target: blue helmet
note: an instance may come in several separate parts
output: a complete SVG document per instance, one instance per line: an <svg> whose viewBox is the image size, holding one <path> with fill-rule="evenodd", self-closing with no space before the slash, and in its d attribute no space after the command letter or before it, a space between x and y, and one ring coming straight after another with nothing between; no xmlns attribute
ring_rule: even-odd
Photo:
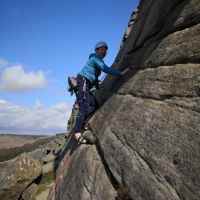
<svg viewBox="0 0 200 200"><path fill-rule="evenodd" d="M106 42L102 41L98 41L95 46L95 50L98 48L102 47L106 47L108 50L108 46Z"/></svg>

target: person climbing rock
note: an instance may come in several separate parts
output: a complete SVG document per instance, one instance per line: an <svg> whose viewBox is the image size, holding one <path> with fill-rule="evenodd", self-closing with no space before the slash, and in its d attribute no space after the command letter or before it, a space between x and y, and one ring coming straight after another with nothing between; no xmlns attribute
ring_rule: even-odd
<svg viewBox="0 0 200 200"><path fill-rule="evenodd" d="M83 128L85 119L93 112L94 112L97 106L97 105L96 101L94 97L89 91L94 85L98 90L99 88L99 84L98 77L100 76L101 72L102 71L107 74L113 75L116 76L121 76L126 73L129 69L126 69L122 72L114 68L106 66L106 65L103 60L103 59L106 55L108 47L107 43L102 41L100 41L96 43L95 48L95 53L90 54L89 58L86 64L83 68L80 73L77 74L77 79L78 87L76 93L76 100L78 104L79 108L73 129L75 139L81 143L86 143L86 141L83 137L81 132Z"/></svg>

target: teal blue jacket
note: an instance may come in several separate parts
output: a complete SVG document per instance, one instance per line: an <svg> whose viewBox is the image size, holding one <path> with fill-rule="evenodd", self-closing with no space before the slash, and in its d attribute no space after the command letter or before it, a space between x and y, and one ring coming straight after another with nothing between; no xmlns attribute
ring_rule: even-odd
<svg viewBox="0 0 200 200"><path fill-rule="evenodd" d="M89 58L86 64L83 68L81 72L77 74L85 77L94 85L96 85L98 82L98 77L100 76L101 72L102 71L108 74L116 76L120 76L121 74L122 73L118 70L111 67L106 66L106 65L102 59L98 57L98 55L94 53L92 54L90 54Z"/></svg>

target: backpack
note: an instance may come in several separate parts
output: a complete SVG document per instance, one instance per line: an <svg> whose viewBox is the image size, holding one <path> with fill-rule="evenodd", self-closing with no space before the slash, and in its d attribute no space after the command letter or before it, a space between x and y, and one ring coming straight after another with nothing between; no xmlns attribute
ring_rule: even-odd
<svg viewBox="0 0 200 200"><path fill-rule="evenodd" d="M72 95L74 91L75 92L77 89L78 85L77 78L76 77L68 76L68 91L71 92Z"/></svg>

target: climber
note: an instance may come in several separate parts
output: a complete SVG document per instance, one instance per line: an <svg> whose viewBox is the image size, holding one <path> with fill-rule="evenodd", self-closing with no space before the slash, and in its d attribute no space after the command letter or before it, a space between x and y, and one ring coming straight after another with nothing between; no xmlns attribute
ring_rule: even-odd
<svg viewBox="0 0 200 200"><path fill-rule="evenodd" d="M89 91L94 85L98 90L99 88L99 84L98 77L100 76L101 72L102 71L108 74L116 76L121 76L125 74L129 69L126 69L122 72L116 69L109 67L106 66L103 60L103 59L106 55L106 54L108 47L106 43L102 41L100 41L96 43L95 48L95 53L90 54L89 58L86 64L80 73L78 73L77 78L78 87L76 93L76 100L78 104L79 108L73 129L73 131L75 135L75 140L76 140L80 143L86 143L86 141L83 137L81 131L83 128L86 117L94 111L97 106L97 105L96 101L94 97Z"/></svg>

